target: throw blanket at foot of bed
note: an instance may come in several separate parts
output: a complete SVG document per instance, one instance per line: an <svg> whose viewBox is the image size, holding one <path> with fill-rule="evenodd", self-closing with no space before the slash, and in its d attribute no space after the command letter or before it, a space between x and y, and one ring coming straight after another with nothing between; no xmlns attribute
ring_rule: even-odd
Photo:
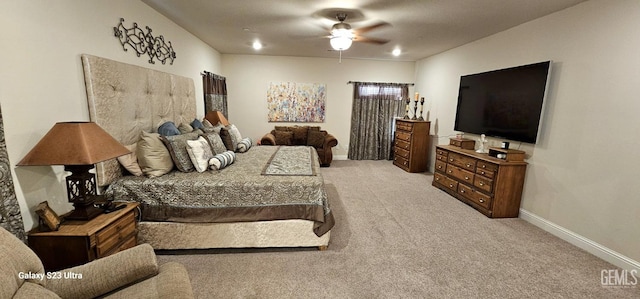
<svg viewBox="0 0 640 299"><path fill-rule="evenodd" d="M279 146L265 167L262 173L264 175L285 175L283 176L291 175L296 176L300 175L305 176L317 175L313 166L316 162L313 157L317 157L317 153L311 147L301 146L287 146L285 147Z"/></svg>

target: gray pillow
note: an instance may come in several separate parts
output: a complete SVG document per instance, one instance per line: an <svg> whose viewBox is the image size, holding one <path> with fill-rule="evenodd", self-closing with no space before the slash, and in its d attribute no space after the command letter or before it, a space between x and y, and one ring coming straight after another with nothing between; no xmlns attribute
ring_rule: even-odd
<svg viewBox="0 0 640 299"><path fill-rule="evenodd" d="M162 136L161 138L169 152L173 161L178 169L183 172L190 172L195 170L195 167L191 161L187 149L187 140L196 140L202 132L201 130L195 130L189 133L179 135L169 136Z"/></svg>
<svg viewBox="0 0 640 299"><path fill-rule="evenodd" d="M181 134L177 126L173 122L169 121L164 123L158 127L158 133L162 136L172 136Z"/></svg>
<svg viewBox="0 0 640 299"><path fill-rule="evenodd" d="M202 136L207 140L212 149L215 155L216 154L221 154L226 151L227 151L227 149L220 136L220 135L213 132L208 132L210 133L205 133L200 136Z"/></svg>

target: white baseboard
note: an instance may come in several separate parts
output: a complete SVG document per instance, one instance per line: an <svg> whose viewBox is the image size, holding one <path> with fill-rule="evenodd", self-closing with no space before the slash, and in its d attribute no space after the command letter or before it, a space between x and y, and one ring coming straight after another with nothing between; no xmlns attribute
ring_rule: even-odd
<svg viewBox="0 0 640 299"><path fill-rule="evenodd" d="M585 237L571 231L525 210L520 209L519 219L520 218L550 233L555 236L576 246L622 269L629 270L636 270L636 273L640 273L640 263L634 260Z"/></svg>
<svg viewBox="0 0 640 299"><path fill-rule="evenodd" d="M333 160L348 160L347 155L334 155L333 158Z"/></svg>

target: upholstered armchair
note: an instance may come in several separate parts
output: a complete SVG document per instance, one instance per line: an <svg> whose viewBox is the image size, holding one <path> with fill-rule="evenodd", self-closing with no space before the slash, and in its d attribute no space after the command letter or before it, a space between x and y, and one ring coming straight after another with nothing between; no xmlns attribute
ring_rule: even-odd
<svg viewBox="0 0 640 299"><path fill-rule="evenodd" d="M329 167L332 161L332 147L337 146L338 142L334 136L316 126L275 126L275 129L264 135L260 141L260 145L304 145L313 146L317 151L319 158L320 166L325 167Z"/></svg>
<svg viewBox="0 0 640 299"><path fill-rule="evenodd" d="M143 244L89 263L71 268L54 272L45 272L43 265L35 253L21 241L6 230L0 228L0 298L92 298L96 297L113 298L194 298L188 274L181 264L169 262L159 266L154 252L150 245Z"/></svg>

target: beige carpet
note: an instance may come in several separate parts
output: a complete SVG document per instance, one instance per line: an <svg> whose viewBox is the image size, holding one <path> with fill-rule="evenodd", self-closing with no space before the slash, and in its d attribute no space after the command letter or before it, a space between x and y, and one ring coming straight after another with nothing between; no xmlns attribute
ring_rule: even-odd
<svg viewBox="0 0 640 299"><path fill-rule="evenodd" d="M640 298L640 286L629 288L601 287L601 271L616 267L519 219L490 219L432 186L430 174L409 174L394 166L388 161L334 161L330 167L322 169L337 224L332 231L332 239L328 250L302 249L201 250L197 251L160 252L159 262L176 261L185 265L189 272L197 298Z"/></svg>

